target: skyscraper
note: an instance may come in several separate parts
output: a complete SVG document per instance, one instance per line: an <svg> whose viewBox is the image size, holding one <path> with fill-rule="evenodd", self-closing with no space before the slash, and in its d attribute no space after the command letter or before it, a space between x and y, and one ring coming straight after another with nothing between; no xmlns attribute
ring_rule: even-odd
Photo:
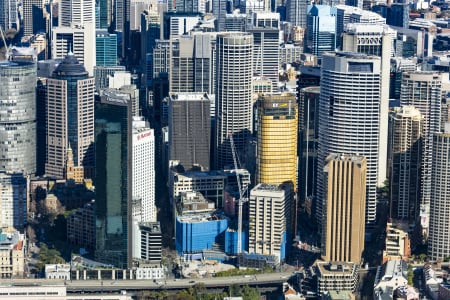
<svg viewBox="0 0 450 300"><path fill-rule="evenodd" d="M142 118L134 116L132 126L133 126L132 151L132 213L133 221L132 225L133 237L133 241L132 248L133 258L140 258L145 255L146 251L141 251L141 248L151 247L148 241L142 241L141 236L146 234L141 231L141 222L156 222L155 189L155 138L153 129L150 129L147 122ZM159 233L159 252L161 248L160 243L161 243L160 232Z"/></svg>
<svg viewBox="0 0 450 300"><path fill-rule="evenodd" d="M27 178L21 173L15 173L0 171L0 189L1 193L0 198L0 228L14 228L18 230L24 228L27 222Z"/></svg>
<svg viewBox="0 0 450 300"><path fill-rule="evenodd" d="M95 79L89 76L87 71L74 55L68 54L55 70L52 77L47 80L47 145L45 171L47 175L61 178L65 178L65 167L67 159L67 152L69 148L73 151L74 166L84 168L85 176L91 179L92 175L94 163L94 152L93 148L94 138L94 103Z"/></svg>
<svg viewBox="0 0 450 300"><path fill-rule="evenodd" d="M254 27L248 30L248 32L252 33L254 38L254 48L253 52L254 56L253 60L254 66L254 73L258 76L267 78L272 81L272 91L278 91L278 84L279 78L278 74L279 66L279 39L280 31L278 27L279 20L273 26L269 26L254 24Z"/></svg>
<svg viewBox="0 0 450 300"><path fill-rule="evenodd" d="M403 106L395 109L390 116L390 143L389 164L389 176L390 182L389 186L391 206L390 207L390 217L396 219L402 219L411 223L415 223L419 215L420 201L420 190L421 182L420 178L422 151L422 136L423 118L419 110L411 106Z"/></svg>
<svg viewBox="0 0 450 300"><path fill-rule="evenodd" d="M284 93L280 94L263 95L258 101L258 107L257 148L258 146L256 163L257 167L256 178L257 183L275 184L276 185L288 182L292 184L294 191L297 189L297 155L298 123L298 112L296 100L294 94Z"/></svg>
<svg viewBox="0 0 450 300"><path fill-rule="evenodd" d="M211 130L210 107L210 100L207 95L200 93L182 93L171 95L169 99L169 152L170 150L169 159L178 161L180 165L184 167L186 171L196 167L206 170L210 170L210 144Z"/></svg>
<svg viewBox="0 0 450 300"><path fill-rule="evenodd" d="M327 51L334 51L336 44L336 8L330 6L313 4L312 6L308 6L306 40L305 52L320 56Z"/></svg>
<svg viewBox="0 0 450 300"><path fill-rule="evenodd" d="M233 135L234 143L237 151L243 151L249 135L252 130L252 101L251 97L252 93L253 55L253 36L251 33L229 32L231 33L222 33L217 35L216 52L216 74L217 74L215 86L216 96L216 127L215 148L214 152L215 156L215 166L218 170L233 162L230 143L229 142L229 134Z"/></svg>
<svg viewBox="0 0 450 300"><path fill-rule="evenodd" d="M208 93L213 93L214 83L214 72L213 55L212 38L210 34L204 34L200 33L189 36L181 36L177 39L173 39L171 43L171 53L170 70L169 74L170 78L170 83L169 85L171 93L189 92Z"/></svg>
<svg viewBox="0 0 450 300"><path fill-rule="evenodd" d="M17 2L16 0L3 0L0 4L0 25L4 31L5 30L14 29L14 28L19 29L18 7Z"/></svg>
<svg viewBox="0 0 450 300"><path fill-rule="evenodd" d="M290 184L279 185L267 184L259 184L250 191L249 208L249 253L253 253L267 255L272 255L276 257L281 261L285 258L288 251L292 232L291 227L293 214L292 205L294 201L294 193Z"/></svg>
<svg viewBox="0 0 450 300"><path fill-rule="evenodd" d="M0 145L0 171L11 171L22 172L26 174L33 174L36 170L36 104L35 100L36 92L36 64L31 62L15 62L5 61L0 63L0 139L2 142Z"/></svg>
<svg viewBox="0 0 450 300"><path fill-rule="evenodd" d="M402 105L411 105L418 109L423 116L422 137L421 179L421 197L420 201L422 221L422 226L426 229L428 226L427 221L429 216L426 213L430 204L431 190L432 157L433 149L433 134L440 131L441 96L442 74L434 72L412 72L410 73L403 73L400 100Z"/></svg>
<svg viewBox="0 0 450 300"><path fill-rule="evenodd" d="M319 110L320 86L312 86L301 89L300 93L299 110L298 156L299 158L299 188L299 200L303 201L308 198L312 198L316 193L317 169L317 154L319 137L318 134L318 114Z"/></svg>
<svg viewBox="0 0 450 300"><path fill-rule="evenodd" d="M95 42L96 36L94 23L87 23L82 25L74 25L70 27L61 26L52 28L52 43L51 47L53 59L64 59L68 53L73 53L80 63L82 63L91 76L93 76L93 70L96 63L96 44Z"/></svg>
<svg viewBox="0 0 450 300"><path fill-rule="evenodd" d="M450 256L450 237L449 233L450 223L450 195L448 191L450 184L450 132L447 127L444 133L436 133L434 136L432 168L430 212L428 248L428 254L432 261L446 258Z"/></svg>
<svg viewBox="0 0 450 300"><path fill-rule="evenodd" d="M396 32L385 25L353 23L347 25L346 29L342 36L342 50L345 51L363 53L369 55L375 55L381 57L381 77L380 108L380 121L379 125L380 134L378 168L378 174L377 185L382 186L387 176L387 168L386 164L387 160L388 119L389 101L390 60L392 53L392 36L395 36ZM370 14L366 19L371 19ZM363 16L365 13L361 13Z"/></svg>
<svg viewBox="0 0 450 300"><path fill-rule="evenodd" d="M96 30L96 66L117 66L117 35L108 33L107 30Z"/></svg>
<svg viewBox="0 0 450 300"><path fill-rule="evenodd" d="M44 4L42 0L23 0L23 31L24 35L30 35L35 34L41 32L45 32L46 26L44 19Z"/></svg>
<svg viewBox="0 0 450 300"><path fill-rule="evenodd" d="M327 157L325 167L323 170L325 185L324 204L325 215L322 236L322 257L324 261L343 262L360 262L364 248L365 222L366 174L367 169L365 157L356 155L331 154Z"/></svg>
<svg viewBox="0 0 450 300"><path fill-rule="evenodd" d="M131 102L118 98L111 98L107 95L103 95L100 103L96 103L95 116L95 156L96 160L95 175L96 199L96 245L95 256L96 260L113 265L120 268L130 268L132 257L132 174L132 112Z"/></svg>
<svg viewBox="0 0 450 300"><path fill-rule="evenodd" d="M337 52L336 54L328 53L322 57L322 65L321 88L319 106L319 135L318 156L316 217L319 223L323 220L325 211L321 208L324 197L326 182L322 172L326 163L326 159L330 153L357 153L366 157L367 164L366 209L366 227L374 224L376 217L376 191L378 172L380 121L381 62L379 57L369 56L357 53Z"/></svg>
<svg viewBox="0 0 450 300"><path fill-rule="evenodd" d="M69 27L73 24L82 24L89 23L94 24L95 29L95 0L61 0L59 8L59 26Z"/></svg>
<svg viewBox="0 0 450 300"><path fill-rule="evenodd" d="M304 28L306 28L307 7L311 2L307 0L286 0L286 21L290 22L293 26L298 26Z"/></svg>
<svg viewBox="0 0 450 300"><path fill-rule="evenodd" d="M215 27L217 32L221 32L225 30L225 22L227 11L227 0L213 0L212 3L212 12L213 14L216 18L215 23Z"/></svg>
<svg viewBox="0 0 450 300"><path fill-rule="evenodd" d="M133 165L132 169L133 175L132 179L133 185L133 199L139 199L141 203L141 222L156 222L155 191L155 160L154 156L155 148L155 141L154 130L150 128L148 123L141 118L137 117L134 117L133 122L133 144L132 157Z"/></svg>

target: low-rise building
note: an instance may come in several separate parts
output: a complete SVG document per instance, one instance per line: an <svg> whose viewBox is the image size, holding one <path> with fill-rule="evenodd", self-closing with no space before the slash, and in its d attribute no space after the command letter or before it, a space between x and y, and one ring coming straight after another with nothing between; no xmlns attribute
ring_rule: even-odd
<svg viewBox="0 0 450 300"><path fill-rule="evenodd" d="M176 249L179 254L194 253L198 253L206 249L213 249L213 247L220 245L219 237L228 229L228 219L220 212L215 209L214 202L209 201L199 192L189 192L187 193L181 193L176 205L175 238Z"/></svg>
<svg viewBox="0 0 450 300"><path fill-rule="evenodd" d="M158 267L154 266L156 267L140 267L136 268L136 272L135 275L137 280L143 279L147 279L151 280L156 279L164 279L165 277L164 268L162 267Z"/></svg>
<svg viewBox="0 0 450 300"><path fill-rule="evenodd" d="M356 288L358 281L358 271L359 267L358 264L350 262L318 262L316 265L315 270L317 274L318 284L318 295L324 295L326 291L347 291L354 292Z"/></svg>
<svg viewBox="0 0 450 300"><path fill-rule="evenodd" d="M24 254L25 236L17 231L10 231L2 232L0 229L0 279L23 277L24 275Z"/></svg>
<svg viewBox="0 0 450 300"><path fill-rule="evenodd" d="M59 279L70 280L70 276L71 270L70 264L46 264L45 267L45 278L48 279Z"/></svg>
<svg viewBox="0 0 450 300"><path fill-rule="evenodd" d="M43 299L50 300L118 300L131 300L133 299L131 295L125 292L117 293L111 293L91 294L79 293L81 294L73 293L67 294L66 286L62 285L39 285L35 283L28 285L11 285L8 281L8 285L0 285L0 299L10 299L19 300L23 299L32 300L39 300Z"/></svg>
<svg viewBox="0 0 450 300"><path fill-rule="evenodd" d="M95 249L95 216L94 212L95 208L95 202L93 201L86 204L81 208L78 209L67 218L67 240L70 244L74 244L91 250Z"/></svg>
<svg viewBox="0 0 450 300"><path fill-rule="evenodd" d="M407 295L407 294L415 296L411 291L414 291L408 284L407 276L408 272L407 263L402 260L391 260L382 265L383 266L378 267L374 285L374 299L383 300L387 300L396 299L401 295Z"/></svg>
<svg viewBox="0 0 450 300"><path fill-rule="evenodd" d="M411 254L410 239L408 234L408 230L409 224L405 223L387 223L386 234L385 250L383 252L383 263L392 260L403 260L408 261Z"/></svg>

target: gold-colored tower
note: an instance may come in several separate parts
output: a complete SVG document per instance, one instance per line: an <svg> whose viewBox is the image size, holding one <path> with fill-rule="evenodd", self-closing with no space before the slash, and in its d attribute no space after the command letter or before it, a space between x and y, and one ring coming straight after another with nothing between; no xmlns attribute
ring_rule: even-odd
<svg viewBox="0 0 450 300"><path fill-rule="evenodd" d="M256 179L257 183L276 184L280 184L289 182L293 184L295 193L297 190L297 154L298 124L298 110L295 95L291 93L280 93L282 94L261 95L258 101L258 120L257 129L258 135L257 166Z"/></svg>

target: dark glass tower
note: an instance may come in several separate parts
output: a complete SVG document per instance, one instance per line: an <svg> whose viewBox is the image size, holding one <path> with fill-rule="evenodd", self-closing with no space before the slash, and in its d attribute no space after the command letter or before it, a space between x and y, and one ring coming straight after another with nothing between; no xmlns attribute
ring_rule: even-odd
<svg viewBox="0 0 450 300"><path fill-rule="evenodd" d="M96 162L95 175L96 197L96 260L113 265L120 268L131 268L132 246L131 221L131 177L132 171L131 150L132 136L131 132L132 112L131 102L111 97L106 93L102 97L100 102L96 106L95 135L95 152Z"/></svg>

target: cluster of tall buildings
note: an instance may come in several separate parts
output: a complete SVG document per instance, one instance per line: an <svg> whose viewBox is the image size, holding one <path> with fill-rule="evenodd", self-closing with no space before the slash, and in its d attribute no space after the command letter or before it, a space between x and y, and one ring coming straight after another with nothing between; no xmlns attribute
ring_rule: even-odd
<svg viewBox="0 0 450 300"><path fill-rule="evenodd" d="M40 176L82 183L91 180L95 187L95 202L79 209L70 226L73 241L88 240L97 260L121 267L132 267L133 261L152 262L160 261L161 235L174 235L179 254L191 254L203 250L240 254L245 252L276 257L278 261L286 260L293 237L303 230L297 226L298 208L304 208L316 225L321 236L322 256L327 261L360 263L365 241L376 225L381 186L389 186L389 217L406 223L428 241L430 258L437 259L449 256L450 210L447 205L448 125L449 70L431 59L437 29L433 22L419 18L409 23L409 6L398 3L378 4L366 0L316 4L304 0L266 1L185 0L181 1L70 0L50 1L24 0L20 19L15 1L7 0L0 6L0 26L7 30L16 29L31 48L9 47L4 61L0 62L0 169L2 193L0 221L2 227L23 228L26 223L28 182ZM173 225L175 232L167 232L158 222L156 202L164 208L164 221ZM85 239L84 232L77 232L76 220L89 220L90 228L85 230L96 238Z"/></svg>

